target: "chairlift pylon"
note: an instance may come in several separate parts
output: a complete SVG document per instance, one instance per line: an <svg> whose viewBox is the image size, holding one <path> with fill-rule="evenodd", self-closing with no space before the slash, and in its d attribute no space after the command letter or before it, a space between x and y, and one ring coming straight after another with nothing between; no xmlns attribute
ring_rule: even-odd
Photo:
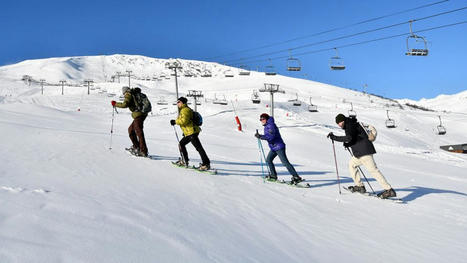
<svg viewBox="0 0 467 263"><path fill-rule="evenodd" d="M425 38L424 37L415 35L412 30L412 24L413 20L409 21L410 31L410 35L406 38L407 51L405 54L409 56L427 56L428 54L427 42ZM413 39L415 43L418 42L422 41L424 44L424 49L420 48L410 48L409 43L409 39Z"/></svg>
<svg viewBox="0 0 467 263"><path fill-rule="evenodd" d="M333 70L345 70L345 68L346 68L344 63L343 58L339 57L337 49L338 48L334 48L335 52L336 52L336 56L331 57L329 63L330 69Z"/></svg>
<svg viewBox="0 0 467 263"><path fill-rule="evenodd" d="M299 59L292 57L291 52L291 50L289 50L290 57L287 60L287 70L290 71L301 71L301 63Z"/></svg>
<svg viewBox="0 0 467 263"><path fill-rule="evenodd" d="M389 128L393 128L397 127L395 125L395 121L389 117L389 113L388 115L389 110L387 110L387 120L385 122L386 127Z"/></svg>
<svg viewBox="0 0 467 263"><path fill-rule="evenodd" d="M442 125L441 116L437 116L439 117L440 124L437 127L438 135L442 135L446 134L446 130L444 126Z"/></svg>

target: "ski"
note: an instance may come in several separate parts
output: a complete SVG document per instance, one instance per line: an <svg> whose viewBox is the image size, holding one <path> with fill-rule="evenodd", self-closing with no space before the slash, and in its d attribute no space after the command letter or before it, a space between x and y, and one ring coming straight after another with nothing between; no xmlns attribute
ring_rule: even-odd
<svg viewBox="0 0 467 263"><path fill-rule="evenodd" d="M388 200L397 203L405 204L406 202L404 201L400 198L392 197L386 198L382 198L378 196L377 195L377 194L370 193L366 192L367 193L352 192L351 190L344 186L343 188L347 191L351 193L357 193L363 195L363 196L367 196L375 198L382 200Z"/></svg>
<svg viewBox="0 0 467 263"><path fill-rule="evenodd" d="M300 188L311 188L311 185L307 183L302 182L297 184L292 184L291 181L281 180L277 180L265 179L266 182L274 183L283 184L293 187Z"/></svg>
<svg viewBox="0 0 467 263"><path fill-rule="evenodd" d="M194 166L190 166L180 165L175 162L170 162L175 166L181 168L189 169L194 170L198 172L203 173L214 175L218 174L216 169L203 170L199 170L199 168Z"/></svg>

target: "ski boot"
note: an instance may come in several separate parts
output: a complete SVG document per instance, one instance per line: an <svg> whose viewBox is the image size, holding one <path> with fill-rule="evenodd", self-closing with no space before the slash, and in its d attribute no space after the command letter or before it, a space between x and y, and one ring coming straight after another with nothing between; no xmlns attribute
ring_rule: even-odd
<svg viewBox="0 0 467 263"><path fill-rule="evenodd" d="M180 166L184 166L188 167L188 163L186 163L180 158L179 157L178 161L177 161L173 164Z"/></svg>
<svg viewBox="0 0 467 263"><path fill-rule="evenodd" d="M378 194L377 196L383 199L386 199L390 197L396 197L396 192L391 188L389 189L384 191Z"/></svg>
<svg viewBox="0 0 467 263"><path fill-rule="evenodd" d="M299 176L293 176L291 179L291 184L295 185L303 181L305 181Z"/></svg>
<svg viewBox="0 0 467 263"><path fill-rule="evenodd" d="M278 176L268 175L264 178L268 181L274 182L277 181L278 178L276 177Z"/></svg>
<svg viewBox="0 0 467 263"><path fill-rule="evenodd" d="M205 171L210 170L210 164L204 164L200 163L200 165L197 169L201 171Z"/></svg>
<svg viewBox="0 0 467 263"><path fill-rule="evenodd" d="M363 193L361 194L366 193L366 191L365 186L349 186L348 188L351 192L355 193L353 192Z"/></svg>
<svg viewBox="0 0 467 263"><path fill-rule="evenodd" d="M137 153L138 151L139 153L139 148L134 146L129 147L124 149L132 154L136 155Z"/></svg>

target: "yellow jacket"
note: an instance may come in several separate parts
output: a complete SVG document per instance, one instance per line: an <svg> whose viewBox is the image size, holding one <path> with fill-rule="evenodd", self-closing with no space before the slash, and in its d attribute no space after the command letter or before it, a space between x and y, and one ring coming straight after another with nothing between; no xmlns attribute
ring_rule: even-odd
<svg viewBox="0 0 467 263"><path fill-rule="evenodd" d="M201 131L200 127L193 124L193 112L191 108L184 104L179 110L179 114L177 119L176 120L176 124L179 125L182 130L184 135L187 136L191 135L195 133L199 133Z"/></svg>

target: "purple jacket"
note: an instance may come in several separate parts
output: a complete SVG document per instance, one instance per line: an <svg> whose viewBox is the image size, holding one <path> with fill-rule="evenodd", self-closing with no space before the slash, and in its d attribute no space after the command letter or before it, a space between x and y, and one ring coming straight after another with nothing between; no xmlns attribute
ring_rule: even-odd
<svg viewBox="0 0 467 263"><path fill-rule="evenodd" d="M269 118L264 126L264 133L265 134L260 137L262 140L267 140L269 146L271 150L276 151L285 148L285 144L281 137L279 130L274 121L274 117L269 117Z"/></svg>

